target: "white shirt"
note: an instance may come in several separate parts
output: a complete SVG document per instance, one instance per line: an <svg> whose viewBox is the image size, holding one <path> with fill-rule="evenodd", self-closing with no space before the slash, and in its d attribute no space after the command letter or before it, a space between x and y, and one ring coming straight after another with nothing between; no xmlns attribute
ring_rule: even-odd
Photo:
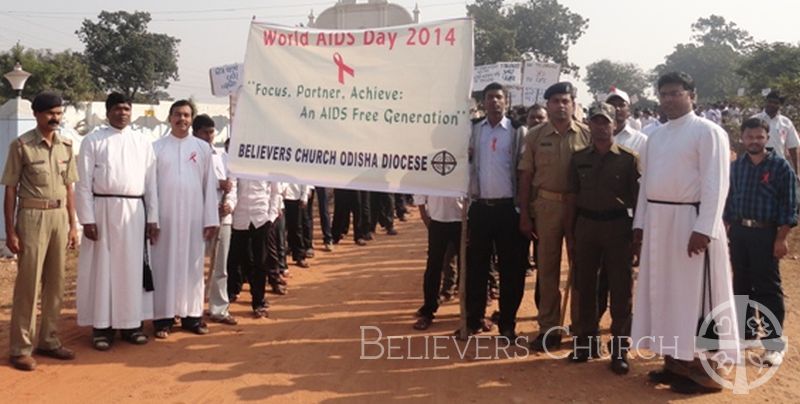
<svg viewBox="0 0 800 404"><path fill-rule="evenodd" d="M657 129L664 124L659 121L660 120L655 120L654 122L648 125L641 130L642 133L647 136L651 136L655 131Z"/></svg>
<svg viewBox="0 0 800 404"><path fill-rule="evenodd" d="M627 122L627 125L631 126L633 129L637 130L641 130L642 126L641 122L637 119L632 117L630 117Z"/></svg>
<svg viewBox="0 0 800 404"><path fill-rule="evenodd" d="M221 148L212 148L213 153L212 160L214 167L214 172L218 181L225 180L232 176L227 168L228 164L228 154ZM222 189L218 187L217 190L217 194L220 206L227 204L233 209L236 203L236 194L235 181L232 188L228 193L224 193ZM227 214L227 215L220 217L220 225L232 225L232 214Z"/></svg>
<svg viewBox="0 0 800 404"><path fill-rule="evenodd" d="M789 118L779 113L776 114L774 118L770 118L766 112L763 111L753 116L763 120L769 124L769 138L766 146L773 149L779 156L785 159L787 149L797 148L800 144L800 139L794 125Z"/></svg>
<svg viewBox="0 0 800 404"><path fill-rule="evenodd" d="M414 205L426 205L426 210L431 219L440 222L461 222L461 217L463 205L463 198L420 195L414 195Z"/></svg>
<svg viewBox="0 0 800 404"><path fill-rule="evenodd" d="M488 199L507 198L514 197L512 181L513 173L513 151L512 153L514 131L511 122L507 117L503 118L494 129L486 118L481 125L480 144L480 164L478 168L478 172L480 191L480 198Z"/></svg>
<svg viewBox="0 0 800 404"><path fill-rule="evenodd" d="M278 218L280 203L280 192L277 183L267 181L243 179L236 180L237 198L237 202L233 212L233 223L232 225L234 230L247 230L251 223L257 228L262 226L267 222L273 222Z"/></svg>
<svg viewBox="0 0 800 404"><path fill-rule="evenodd" d="M626 125L624 129L613 137L613 141L618 144L634 151L638 154L641 154L642 149L646 146L647 140L647 135L630 127L630 125Z"/></svg>
<svg viewBox="0 0 800 404"><path fill-rule="evenodd" d="M300 201L304 203L307 202L311 192L313 191L314 187L312 186L288 183L285 190L284 197L285 200Z"/></svg>

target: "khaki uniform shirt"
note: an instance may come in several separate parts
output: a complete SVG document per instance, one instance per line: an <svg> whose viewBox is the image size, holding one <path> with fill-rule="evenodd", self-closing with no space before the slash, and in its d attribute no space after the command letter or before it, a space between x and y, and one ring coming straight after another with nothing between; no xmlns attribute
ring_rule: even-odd
<svg viewBox="0 0 800 404"><path fill-rule="evenodd" d="M573 154L569 167L568 192L576 194L576 204L577 208L600 212L635 208L639 185L640 169L637 155L633 151L615 143L611 145L610 151L603 155L597 153L594 144Z"/></svg>
<svg viewBox="0 0 800 404"><path fill-rule="evenodd" d="M32 198L54 200L62 200L62 206L66 206L67 186L77 181L78 177L71 141L63 138L56 134L53 138L52 145L49 147L42 134L36 129L32 129L19 137L10 144L8 156L2 179L2 184L8 186L19 186L18 193L19 198Z"/></svg>
<svg viewBox="0 0 800 404"><path fill-rule="evenodd" d="M586 148L590 143L589 131L588 127L573 120L566 134L562 135L558 133L552 123L548 122L530 129L526 135L524 147L518 170L533 173L531 188L530 211L533 215L533 202L536 198L539 189L559 193L566 193L568 189L567 178L569 162L574 152Z"/></svg>

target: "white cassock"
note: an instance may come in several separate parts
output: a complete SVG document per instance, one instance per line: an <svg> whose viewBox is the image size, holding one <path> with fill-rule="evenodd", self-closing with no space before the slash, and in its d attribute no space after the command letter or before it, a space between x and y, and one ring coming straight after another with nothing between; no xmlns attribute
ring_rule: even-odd
<svg viewBox="0 0 800 404"><path fill-rule="evenodd" d="M77 297L78 325L99 328L129 329L139 327L141 321L153 318L153 292L145 292L143 285L143 270L145 214L148 222L158 223L158 211L155 156L150 139L128 128L121 130L111 127L103 127L86 136L82 143L78 159L79 180L75 189L76 210L81 225L96 223L98 230L98 241L91 241L84 236L81 243L78 268ZM144 200L124 196L136 197L144 195Z"/></svg>
<svg viewBox="0 0 800 404"><path fill-rule="evenodd" d="M160 224L160 233L158 241L152 248L152 266L154 278L154 318L159 319L176 317L202 317L204 298L204 227L219 226L216 191L218 183L214 171L211 148L208 143L191 135L181 139L170 134L154 142L157 165Z"/></svg>
<svg viewBox="0 0 800 404"><path fill-rule="evenodd" d="M720 334L721 351L734 361L739 363L738 324L735 313L726 233L722 216L729 185L730 152L728 137L724 130L715 124L690 112L659 127L649 138L641 157L643 172L633 227L643 229L644 235L640 268L633 310L632 336L634 347L648 349L660 355L668 355L681 360L693 360L696 352L695 337L700 316L704 268L704 253L688 258L687 247L691 233L695 231L710 237L708 252L710 257L711 301ZM688 203L700 202L699 216L694 206L657 203L652 201ZM709 311L707 302L702 310L704 314Z"/></svg>

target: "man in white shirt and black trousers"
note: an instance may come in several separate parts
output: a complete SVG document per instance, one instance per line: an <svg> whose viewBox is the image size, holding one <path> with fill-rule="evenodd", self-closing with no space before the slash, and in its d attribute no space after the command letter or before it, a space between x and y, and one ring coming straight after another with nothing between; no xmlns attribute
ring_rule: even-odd
<svg viewBox="0 0 800 404"><path fill-rule="evenodd" d="M468 237L466 279L466 296L467 330L471 334L492 330L492 323L484 318L486 306L486 288L489 272L492 247L496 248L500 278L499 321L498 327L501 335L513 340L517 337L515 331L516 315L524 293L525 270L520 249L524 248L525 240L517 230L519 215L515 198L517 186L517 167L525 133L524 126L515 127L505 115L508 101L506 88L497 83L491 83L483 89L483 103L487 116L473 124L470 142L470 179L469 194L471 202L468 215Z"/></svg>

